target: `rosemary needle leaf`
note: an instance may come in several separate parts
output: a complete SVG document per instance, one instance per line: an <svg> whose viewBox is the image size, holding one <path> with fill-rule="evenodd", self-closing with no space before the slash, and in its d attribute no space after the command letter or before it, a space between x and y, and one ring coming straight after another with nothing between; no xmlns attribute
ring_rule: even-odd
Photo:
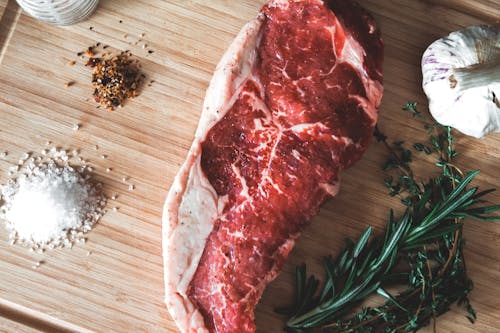
<svg viewBox="0 0 500 333"><path fill-rule="evenodd" d="M485 190L478 193L473 197L475 200L479 199L479 198L494 192L497 190L495 189L487 189L489 190Z"/></svg>
<svg viewBox="0 0 500 333"><path fill-rule="evenodd" d="M392 236L388 241L377 261L372 265L372 272L380 268L380 267L391 254L400 240L403 232L406 228L410 221L409 217L406 213L401 219L397 228L394 232Z"/></svg>
<svg viewBox="0 0 500 333"><path fill-rule="evenodd" d="M307 276L306 269L306 265L302 265L302 266L296 268L296 284L297 288L296 293L296 305L300 305L301 300L302 300L306 297L304 297L306 286ZM296 311L300 310L298 308L294 310Z"/></svg>
<svg viewBox="0 0 500 333"><path fill-rule="evenodd" d="M476 170L468 172L466 176L462 181L452 192L447 199L451 201L456 198L468 184L472 181L474 177L478 175L480 171L479 170Z"/></svg>
<svg viewBox="0 0 500 333"><path fill-rule="evenodd" d="M354 253L353 256L356 259L364 248L367 243L372 231L372 226L368 227L359 239L357 243L354 248L353 253Z"/></svg>
<svg viewBox="0 0 500 333"><path fill-rule="evenodd" d="M410 242L408 241L405 246L401 248L402 251L406 251L412 249L424 246L429 243L426 241L441 237L442 237L455 231L459 229L463 226L463 223L456 223L438 228L437 228L424 234L420 237Z"/></svg>
<svg viewBox="0 0 500 333"><path fill-rule="evenodd" d="M324 257L323 260L324 267L327 274L327 280L324 287L319 301L321 304L325 302L327 298L327 297L334 298L335 294L335 288L334 281L336 274L335 269L333 265L332 260L330 257Z"/></svg>
<svg viewBox="0 0 500 333"><path fill-rule="evenodd" d="M484 214L500 211L500 205L491 205L493 206L488 206L477 208L469 209L465 211L466 213L473 214Z"/></svg>
<svg viewBox="0 0 500 333"><path fill-rule="evenodd" d="M408 310L398 303L396 299L385 290L384 288L380 287L376 289L377 294L378 294L387 299L391 302L395 304L397 307L406 312L408 312Z"/></svg>

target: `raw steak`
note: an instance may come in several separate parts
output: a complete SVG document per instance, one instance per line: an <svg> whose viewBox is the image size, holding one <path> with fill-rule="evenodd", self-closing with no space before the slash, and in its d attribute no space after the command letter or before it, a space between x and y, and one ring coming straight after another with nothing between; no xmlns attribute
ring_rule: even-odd
<svg viewBox="0 0 500 333"><path fill-rule="evenodd" d="M181 332L247 333L255 331L254 309L266 285L276 277L304 227L308 224L323 202L337 193L341 172L359 159L369 144L377 117L382 94L382 71L383 49L380 33L371 17L360 7L346 0L331 1L327 4L318 0L273 0L263 7L259 15L242 29L220 62L208 89L199 125L190 151L170 190L164 209L164 254L166 303Z"/></svg>

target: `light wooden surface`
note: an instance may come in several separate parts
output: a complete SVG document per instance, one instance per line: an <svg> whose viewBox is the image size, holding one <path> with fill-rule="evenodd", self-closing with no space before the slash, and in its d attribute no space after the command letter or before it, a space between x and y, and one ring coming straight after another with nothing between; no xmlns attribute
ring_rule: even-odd
<svg viewBox="0 0 500 333"><path fill-rule="evenodd" d="M87 243L77 245L71 250L57 250L41 255L31 253L21 247L8 245L6 231L0 227L0 332L30 332L38 329L53 332L177 332L163 304L161 244L161 214L163 202L173 178L186 154L196 127L206 87L217 62L241 26L257 13L264 1L195 0L157 1L102 0L96 13L89 21L63 28L43 24L19 12L14 0L0 0L0 62L0 150L9 152L6 160L0 160L0 183L7 181L7 170L26 151L39 152L48 140L65 149L79 149L95 166L96 177L104 183L107 195L118 194L118 200L109 203L109 208L118 207L117 213L110 210L88 237ZM427 45L437 38L466 25L493 21L500 17L499 0L359 0L361 4L371 11L382 29L386 47L385 74L385 93L381 111L380 127L392 138L412 141L423 137L424 130L399 110L407 100L416 100L425 111L426 99L421 90L420 57ZM319 257L339 251L346 237L355 237L369 224L381 231L389 208L399 206L398 202L389 198L383 185L384 174L380 167L386 155L382 147L374 143L361 162L345 173L340 194L325 206L298 243L280 277L267 288L257 311L258 333L282 332L283 320L272 311L274 307L288 304L292 296L294 266L305 261L319 274ZM470 297L478 313L476 325L470 325L458 309L438 319L438 332L498 332L500 328L500 225L468 221L466 227L468 270L476 285ZM89 72L75 54L97 41L111 46L114 51L129 49L141 59L144 72L155 83L144 88L142 94L115 112L107 112L86 99L91 95ZM477 182L483 188L499 187L500 134L482 140L459 137L460 164L466 169L482 169ZM139 39L140 33L154 53L149 55L139 46L129 45ZM126 175L136 188L133 192L121 181ZM492 202L500 203L499 193L489 196ZM64 83L71 79L77 83L66 89ZM31 267L39 260L45 261L37 270ZM71 130L75 123L82 124L79 132ZM75 59L79 63L72 67L67 64ZM107 167L113 168L113 172L105 173ZM433 169L424 164L423 170Z"/></svg>

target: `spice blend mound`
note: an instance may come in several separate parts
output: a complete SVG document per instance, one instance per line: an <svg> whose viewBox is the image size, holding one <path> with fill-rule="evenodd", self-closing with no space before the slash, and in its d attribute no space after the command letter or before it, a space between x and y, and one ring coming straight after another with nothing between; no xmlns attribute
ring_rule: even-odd
<svg viewBox="0 0 500 333"><path fill-rule="evenodd" d="M102 58L94 57L90 57L86 65L93 68L92 79L92 86L95 88L93 94L95 101L108 108L108 110L112 110L117 107L121 107L127 98L131 98L136 97L144 76L140 73L138 61L130 58L131 54L127 52L122 52L117 55L105 54Z"/></svg>
<svg viewBox="0 0 500 333"><path fill-rule="evenodd" d="M93 182L85 165L77 168L68 165L68 157L64 151L55 151L55 156L49 157L45 160L30 158L26 166L21 170L17 179L11 180L4 186L0 186L0 191L3 201L3 205L0 209L0 218L4 219L8 230L11 245L17 242L36 250L52 249L56 247L71 247L75 241L84 241L84 234L92 229L92 226L103 216L106 199L101 190L101 184Z"/></svg>

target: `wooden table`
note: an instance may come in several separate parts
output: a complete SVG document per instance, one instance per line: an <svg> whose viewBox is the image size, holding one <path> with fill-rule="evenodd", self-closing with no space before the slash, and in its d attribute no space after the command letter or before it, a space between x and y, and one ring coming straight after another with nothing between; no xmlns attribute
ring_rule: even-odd
<svg viewBox="0 0 500 333"><path fill-rule="evenodd" d="M9 246L5 229L0 227L0 332L176 332L163 302L161 243L161 214L164 198L175 174L186 154L197 124L206 87L217 62L242 25L255 15L264 1L195 0L151 1L102 0L97 12L87 21L68 27L56 27L41 23L22 13L13 0L0 0L0 151L8 151L7 159L0 160L0 183L6 183L8 169L27 150L38 154L48 140L65 149L80 149L94 166L97 179L103 182L108 196L118 194L117 201L108 203L110 210L88 236L88 242L74 246L72 250L55 250L39 255L19 246ZM427 45L435 39L463 26L500 19L500 1L493 0L359 0L373 14L383 30L386 47L385 76L385 94L381 110L380 126L394 139L417 140L425 135L420 125L398 110L408 100L417 101L424 112L426 101L421 89L420 57ZM390 199L383 185L384 173L380 168L387 154L382 147L374 142L362 161L344 175L341 193L327 204L302 237L280 277L268 287L257 310L258 333L281 332L284 320L273 312L274 307L288 304L292 296L294 266L305 261L316 272L321 274L319 259L322 255L338 253L346 237L356 237L370 223L378 233L382 230L388 209L399 205L396 199ZM498 332L500 328L500 225L467 220L465 228L467 266L476 285L470 298L478 312L478 322L472 326L457 308L437 320L439 332ZM90 73L75 53L97 42L110 45L113 51L129 49L140 59L148 81L155 80L150 86L145 86L141 95L113 113L97 108L91 100ZM482 141L459 136L459 163L466 169L482 169L476 183L484 188L499 187L500 135L492 135ZM130 192L122 177L127 177L136 189ZM489 196L492 202L500 203L499 193ZM44 261L38 269L31 268L39 259ZM145 42L154 53L150 54L141 46ZM76 81L73 86L65 89L65 82ZM80 130L72 131L73 124L81 124ZM143 42L133 45L144 32ZM78 61L74 67L67 64L72 60Z"/></svg>

